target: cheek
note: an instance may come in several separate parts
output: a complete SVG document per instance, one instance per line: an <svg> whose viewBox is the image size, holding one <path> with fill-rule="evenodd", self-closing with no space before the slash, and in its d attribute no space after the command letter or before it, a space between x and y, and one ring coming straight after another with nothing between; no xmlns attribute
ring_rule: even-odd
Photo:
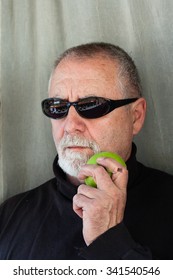
<svg viewBox="0 0 173 280"><path fill-rule="evenodd" d="M114 121L113 121L109 119L100 120L97 124L97 125L92 126L92 131L90 130L92 137L99 145L102 151L104 151L108 150L114 152L121 153L124 157L124 154L122 154L122 151L128 149L129 146L132 140L132 126L130 120L128 122L128 119L122 118L118 117L120 118L115 118Z"/></svg>
<svg viewBox="0 0 173 280"><path fill-rule="evenodd" d="M60 120L56 121L58 120L51 120L52 132L53 138L55 143L59 143L59 142L63 136L63 132L64 134L63 130L62 125Z"/></svg>
<svg viewBox="0 0 173 280"><path fill-rule="evenodd" d="M90 124L89 130L92 141L93 140L100 146L101 150L107 150L108 148L108 144L112 138L113 136L113 130L111 129L112 125L112 124L109 120L105 119L98 119L95 123L93 122L91 126Z"/></svg>

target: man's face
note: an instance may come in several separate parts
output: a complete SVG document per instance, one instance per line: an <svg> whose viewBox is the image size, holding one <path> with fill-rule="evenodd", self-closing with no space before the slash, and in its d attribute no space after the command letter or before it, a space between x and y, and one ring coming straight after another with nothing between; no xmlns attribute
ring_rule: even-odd
<svg viewBox="0 0 173 280"><path fill-rule="evenodd" d="M133 135L133 116L130 104L128 110L126 105L116 109L104 116L96 119L86 119L79 116L74 107L70 107L68 114L65 118L58 120L51 120L53 136L56 147L59 157L59 164L66 173L72 176L76 177L82 165L86 163L90 156L99 151L108 151L117 153L126 161L130 154ZM118 67L111 61L105 58L99 57L95 58L88 58L83 60L72 58L62 60L53 73L50 85L49 94L50 97L58 97L73 102L85 97L94 96L107 98L115 100L124 98L120 89L120 86L118 74Z"/></svg>

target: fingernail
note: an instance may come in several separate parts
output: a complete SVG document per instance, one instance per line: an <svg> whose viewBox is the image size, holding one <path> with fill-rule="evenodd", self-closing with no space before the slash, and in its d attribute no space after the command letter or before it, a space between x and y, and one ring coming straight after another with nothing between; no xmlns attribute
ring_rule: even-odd
<svg viewBox="0 0 173 280"><path fill-rule="evenodd" d="M104 159L104 157L99 157L97 160L98 163L103 161Z"/></svg>

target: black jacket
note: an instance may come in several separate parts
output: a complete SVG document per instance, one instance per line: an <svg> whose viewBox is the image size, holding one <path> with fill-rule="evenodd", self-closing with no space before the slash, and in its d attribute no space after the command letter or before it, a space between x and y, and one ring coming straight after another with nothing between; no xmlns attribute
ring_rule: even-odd
<svg viewBox="0 0 173 280"><path fill-rule="evenodd" d="M128 192L124 220L122 223L110 229L95 240L92 244L87 247L83 239L82 232L82 221L74 212L72 208L72 199L77 190L76 187L65 180L65 175L57 164L57 156L54 162L54 168L55 178L34 189L13 197L9 199L0 206L0 259L83 259L173 259L173 176L154 169L148 168L135 160L136 149L134 145L130 159L126 162L129 172Z"/></svg>

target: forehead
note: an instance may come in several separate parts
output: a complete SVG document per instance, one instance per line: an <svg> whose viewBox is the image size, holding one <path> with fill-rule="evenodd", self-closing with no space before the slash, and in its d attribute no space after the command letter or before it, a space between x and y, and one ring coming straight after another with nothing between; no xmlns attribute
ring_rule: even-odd
<svg viewBox="0 0 173 280"><path fill-rule="evenodd" d="M109 80L110 78L114 79L116 74L118 70L118 63L115 61L111 60L108 58L104 58L100 56L99 57L89 58L84 57L82 58L64 58L58 65L54 71L52 77L52 83L54 79L59 80L63 78L67 77L74 79L78 78L81 79L85 78L88 79L92 79L92 78Z"/></svg>
<svg viewBox="0 0 173 280"><path fill-rule="evenodd" d="M118 78L118 62L114 61L107 58L99 57L93 58L64 58L58 65L54 71L52 75L50 84L49 93L55 95L61 95L68 91L75 92L80 94L80 92L85 93L86 96L93 93L94 94L98 92L102 95L100 90L103 90L107 89L107 92L112 91L113 88L117 88L119 83ZM104 97L106 95L103 93Z"/></svg>

